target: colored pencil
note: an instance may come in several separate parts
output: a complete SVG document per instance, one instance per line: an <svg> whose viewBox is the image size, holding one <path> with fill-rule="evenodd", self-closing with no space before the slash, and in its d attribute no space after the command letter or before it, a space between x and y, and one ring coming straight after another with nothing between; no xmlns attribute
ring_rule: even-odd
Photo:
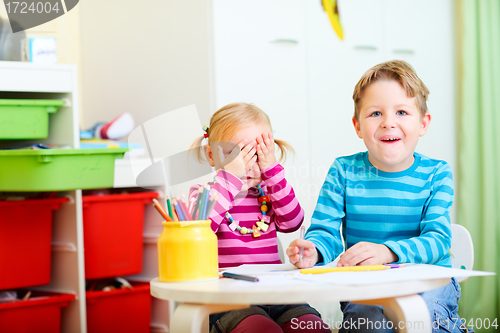
<svg viewBox="0 0 500 333"><path fill-rule="evenodd" d="M173 217L174 221L178 222L179 220L178 216L174 208L172 212L173 213Z"/></svg>
<svg viewBox="0 0 500 333"><path fill-rule="evenodd" d="M176 211L178 215L180 221L186 221L186 219L182 213L182 211L179 205L179 204L176 199L173 199L173 203Z"/></svg>
<svg viewBox="0 0 500 333"><path fill-rule="evenodd" d="M202 186L201 189L200 199L198 203L198 210L197 219L201 219L202 215L203 198L204 195L206 190L204 186Z"/></svg>
<svg viewBox="0 0 500 333"><path fill-rule="evenodd" d="M201 187L198 189L198 193L194 207L192 215L195 220L196 220L198 215L199 209L199 205L200 203L203 190L203 187Z"/></svg>
<svg viewBox="0 0 500 333"><path fill-rule="evenodd" d="M191 216L193 216L192 212L193 214L194 204L196 199L193 197L191 198L190 198L189 202L188 211Z"/></svg>
<svg viewBox="0 0 500 333"><path fill-rule="evenodd" d="M175 212L175 208L172 201L174 199L170 199L169 197L168 201L169 200L168 202L170 206L170 210L171 210L173 216L172 217L174 221L179 221L179 218L176 211Z"/></svg>
<svg viewBox="0 0 500 333"><path fill-rule="evenodd" d="M208 206L207 209L207 213L206 218L210 218L209 217L218 199L219 195L217 192L216 194L212 196L209 200Z"/></svg>
<svg viewBox="0 0 500 333"><path fill-rule="evenodd" d="M203 196L202 201L203 199L201 214L200 219L205 221L207 212L207 207L209 196L209 192L208 185L205 185L204 193Z"/></svg>
<svg viewBox="0 0 500 333"><path fill-rule="evenodd" d="M168 195L166 200L168 212L171 218L173 218L171 203L169 196Z"/></svg>
<svg viewBox="0 0 500 333"><path fill-rule="evenodd" d="M153 204L155 207L160 213L167 221L172 221L172 220L169 215L168 215L164 209L156 199L153 199Z"/></svg>
<svg viewBox="0 0 500 333"><path fill-rule="evenodd" d="M190 215L186 204L183 197L179 200L178 199L180 206L181 210L187 221L191 221L192 219L191 215Z"/></svg>
<svg viewBox="0 0 500 333"><path fill-rule="evenodd" d="M197 215L196 220L201 219L202 215L202 210L203 202L205 191L206 190L204 186L203 185L200 189L199 199L198 204Z"/></svg>

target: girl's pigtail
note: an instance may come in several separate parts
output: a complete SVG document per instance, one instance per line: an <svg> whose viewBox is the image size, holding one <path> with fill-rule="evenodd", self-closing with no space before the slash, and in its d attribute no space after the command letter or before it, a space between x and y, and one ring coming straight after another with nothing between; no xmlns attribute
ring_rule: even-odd
<svg viewBox="0 0 500 333"><path fill-rule="evenodd" d="M277 145L280 151L280 155L279 162L281 163L285 161L289 156L291 154L295 154L295 151L292 146L285 141L277 139L274 139L275 144Z"/></svg>
<svg viewBox="0 0 500 333"><path fill-rule="evenodd" d="M194 140L193 141L189 147L189 151L188 156L189 158L189 154L193 153L194 157L197 161L201 163L204 159L203 156L205 155L202 153L203 147L202 143L204 138L204 136L200 136Z"/></svg>

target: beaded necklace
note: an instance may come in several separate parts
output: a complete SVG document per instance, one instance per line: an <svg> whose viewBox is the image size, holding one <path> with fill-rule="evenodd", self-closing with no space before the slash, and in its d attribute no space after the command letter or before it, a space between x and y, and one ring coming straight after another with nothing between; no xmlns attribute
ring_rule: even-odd
<svg viewBox="0 0 500 333"><path fill-rule="evenodd" d="M260 231L265 232L269 228L270 218L267 214L268 208L266 203L270 202L269 197L265 195L260 185L257 185L257 189L259 190L260 196L257 200L262 203L260 208L262 215L257 216L259 219L254 226L253 224L252 229L244 227L239 226L239 221L234 220L230 213L227 211L225 215L228 221L229 227L232 231L238 230L242 235L252 233L253 238L261 237Z"/></svg>

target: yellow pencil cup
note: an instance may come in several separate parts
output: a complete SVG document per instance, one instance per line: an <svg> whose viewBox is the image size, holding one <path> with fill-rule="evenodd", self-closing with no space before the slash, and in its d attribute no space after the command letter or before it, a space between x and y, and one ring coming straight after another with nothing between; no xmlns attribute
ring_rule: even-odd
<svg viewBox="0 0 500 333"><path fill-rule="evenodd" d="M158 240L158 249L159 281L164 282L176 282L207 279L218 277L218 249L217 238L210 227L211 220L205 220L203 221L195 221L163 222L163 230Z"/></svg>

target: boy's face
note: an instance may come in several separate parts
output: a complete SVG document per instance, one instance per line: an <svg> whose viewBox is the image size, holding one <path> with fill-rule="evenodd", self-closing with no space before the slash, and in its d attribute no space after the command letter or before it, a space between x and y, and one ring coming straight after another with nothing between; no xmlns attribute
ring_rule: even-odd
<svg viewBox="0 0 500 333"><path fill-rule="evenodd" d="M397 81L391 80L387 81L377 81L366 88L363 94L360 106L359 119L353 118L353 123L358 137L363 139L368 150L370 163L381 171L392 172L398 172L408 169L413 163L414 159L413 154L419 138L425 134L428 128L431 118L429 114L422 117L416 103L416 98L409 98L404 89Z"/></svg>

